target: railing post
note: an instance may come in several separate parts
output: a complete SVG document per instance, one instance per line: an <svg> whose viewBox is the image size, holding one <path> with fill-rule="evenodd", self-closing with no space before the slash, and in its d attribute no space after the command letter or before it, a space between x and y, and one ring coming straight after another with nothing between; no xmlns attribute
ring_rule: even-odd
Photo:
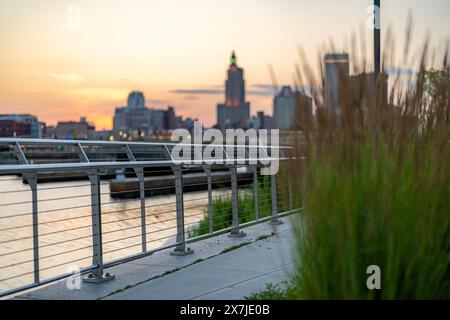
<svg viewBox="0 0 450 320"><path fill-rule="evenodd" d="M253 172L253 192L254 202L255 218L257 222L259 219L259 200L258 191L259 187L258 174L258 169L257 165L255 165L251 167Z"/></svg>
<svg viewBox="0 0 450 320"><path fill-rule="evenodd" d="M89 273L87 277L83 278L83 281L93 283L99 283L114 279L116 277L111 274L103 272L103 263L102 240L101 211L100 181L98 172L95 170L93 170L88 172L89 179L91 184L91 197L92 219L92 230L93 252L93 263L92 263L95 268Z"/></svg>
<svg viewBox="0 0 450 320"><path fill-rule="evenodd" d="M26 178L32 192L32 208L33 242L33 251L34 273L34 283L40 283L39 264L39 231L38 210L37 187L37 177L35 173L31 174L27 174Z"/></svg>
<svg viewBox="0 0 450 320"><path fill-rule="evenodd" d="M142 248L142 252L146 252L147 250L147 239L146 234L147 236L146 225L146 214L145 193L145 189L144 172L143 168L136 168L135 171L139 181L140 196L141 214L141 234Z"/></svg>
<svg viewBox="0 0 450 320"><path fill-rule="evenodd" d="M208 197L208 219L209 233L213 233L214 229L213 222L213 206L212 189L212 185L211 168L204 164L203 169L207 176Z"/></svg>
<svg viewBox="0 0 450 320"><path fill-rule="evenodd" d="M181 166L171 166L175 176L175 183L176 205L176 213L177 229L177 233L176 240L177 244L175 248L171 253L172 255L181 256L188 255L194 252L190 248L186 248L185 243L185 236L184 213L183 193L182 178L182 170Z"/></svg>
<svg viewBox="0 0 450 320"><path fill-rule="evenodd" d="M37 185L37 173L31 173L29 174L25 174L25 177L32 192L32 221L33 243L33 265L34 283L40 283L39 257L39 231L38 208ZM27 165L28 161L25 155L19 142L16 142L14 148L15 146L15 152L18 158L20 163Z"/></svg>
<svg viewBox="0 0 450 320"><path fill-rule="evenodd" d="M287 175L288 183L288 197L289 207L289 211L291 211L293 210L293 206L292 189L292 183L291 176L288 171Z"/></svg>
<svg viewBox="0 0 450 320"><path fill-rule="evenodd" d="M237 170L236 166L232 166L231 168L230 166L231 183L232 195L231 193L232 205L232 225L233 229L229 235L231 237L241 237L246 236L244 232L240 230L239 223L238 201L238 197L237 174Z"/></svg>
<svg viewBox="0 0 450 320"><path fill-rule="evenodd" d="M277 198L277 197L276 174L275 173L271 174L271 204L272 208L271 217L269 224L273 225L277 225L282 224L282 222L278 217Z"/></svg>
<svg viewBox="0 0 450 320"><path fill-rule="evenodd" d="M147 251L147 245L146 216L145 191L144 169L141 167L135 167L133 169L138 179L139 183L140 196L141 216L141 241L142 253ZM128 144L124 144L123 148L127 155L129 161L137 161L131 149Z"/></svg>

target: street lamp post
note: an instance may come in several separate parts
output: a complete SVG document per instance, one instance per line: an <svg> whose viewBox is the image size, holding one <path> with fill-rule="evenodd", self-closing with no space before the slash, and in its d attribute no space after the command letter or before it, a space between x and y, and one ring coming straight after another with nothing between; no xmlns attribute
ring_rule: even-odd
<svg viewBox="0 0 450 320"><path fill-rule="evenodd" d="M374 0L374 12L375 10L374 19L374 68L375 74L380 74L381 72L381 37L380 33L381 29L381 11L380 0Z"/></svg>

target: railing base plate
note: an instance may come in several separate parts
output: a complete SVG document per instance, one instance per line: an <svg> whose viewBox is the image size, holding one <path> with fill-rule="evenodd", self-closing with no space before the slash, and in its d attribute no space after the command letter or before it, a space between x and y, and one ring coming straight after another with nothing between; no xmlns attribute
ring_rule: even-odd
<svg viewBox="0 0 450 320"><path fill-rule="evenodd" d="M178 256L184 256L194 253L194 250L193 250L189 248L185 249L187 250L178 250L176 249L170 253L171 255Z"/></svg>
<svg viewBox="0 0 450 320"><path fill-rule="evenodd" d="M90 283L101 283L109 281L115 279L115 275L108 273L103 274L99 277L94 276L91 272L90 274L83 278L83 282Z"/></svg>
<svg viewBox="0 0 450 320"><path fill-rule="evenodd" d="M268 224L271 225L279 225L283 224L283 221L279 220L275 221L269 221Z"/></svg>
<svg viewBox="0 0 450 320"><path fill-rule="evenodd" d="M228 237L234 238L238 238L246 236L246 234L242 231L232 231L232 232L228 234Z"/></svg>

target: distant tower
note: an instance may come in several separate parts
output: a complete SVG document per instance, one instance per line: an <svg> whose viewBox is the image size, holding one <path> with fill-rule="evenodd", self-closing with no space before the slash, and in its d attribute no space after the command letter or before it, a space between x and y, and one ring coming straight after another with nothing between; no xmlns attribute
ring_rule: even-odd
<svg viewBox="0 0 450 320"><path fill-rule="evenodd" d="M245 103L245 81L243 77L243 69L238 68L236 61L236 56L234 50L232 53L230 65L228 72L228 78L225 83L226 91L226 105L231 106L238 106L243 103Z"/></svg>
<svg viewBox="0 0 450 320"><path fill-rule="evenodd" d="M324 61L325 65L325 106L328 111L334 114L338 117L341 115L341 109L342 99L341 95L342 89L342 85L348 80L349 76L349 55L346 53L337 54L335 53L330 53L325 55Z"/></svg>
<svg viewBox="0 0 450 320"><path fill-rule="evenodd" d="M220 128L246 128L249 124L250 110L250 104L245 101L245 82L243 69L238 67L237 65L235 52L233 50L231 58L226 81L225 82L225 103L217 105L217 126Z"/></svg>
<svg viewBox="0 0 450 320"><path fill-rule="evenodd" d="M375 12L374 17L374 70L375 74L379 75L381 72L381 11L380 0L374 0L374 8Z"/></svg>

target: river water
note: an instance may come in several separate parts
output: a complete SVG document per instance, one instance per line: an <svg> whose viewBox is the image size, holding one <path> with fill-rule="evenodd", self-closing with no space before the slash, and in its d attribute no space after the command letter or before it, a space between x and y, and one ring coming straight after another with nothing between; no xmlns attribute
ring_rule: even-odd
<svg viewBox="0 0 450 320"><path fill-rule="evenodd" d="M89 181L72 181L70 182L47 183L38 185L39 249L39 264L41 280L70 271L77 267L84 267L92 265L92 228L90 186ZM22 183L22 179L15 176L0 176L0 292L33 283L33 262L32 211L31 192L29 186ZM104 263L110 261L141 252L140 199L124 200L111 198L109 191L109 181L101 180L101 197L103 248ZM176 226L175 195L161 196L146 198L147 242L147 250L170 244L175 242ZM203 219L207 204L207 191L184 193L185 222L188 229ZM229 191L214 191L213 196L223 195Z"/></svg>

